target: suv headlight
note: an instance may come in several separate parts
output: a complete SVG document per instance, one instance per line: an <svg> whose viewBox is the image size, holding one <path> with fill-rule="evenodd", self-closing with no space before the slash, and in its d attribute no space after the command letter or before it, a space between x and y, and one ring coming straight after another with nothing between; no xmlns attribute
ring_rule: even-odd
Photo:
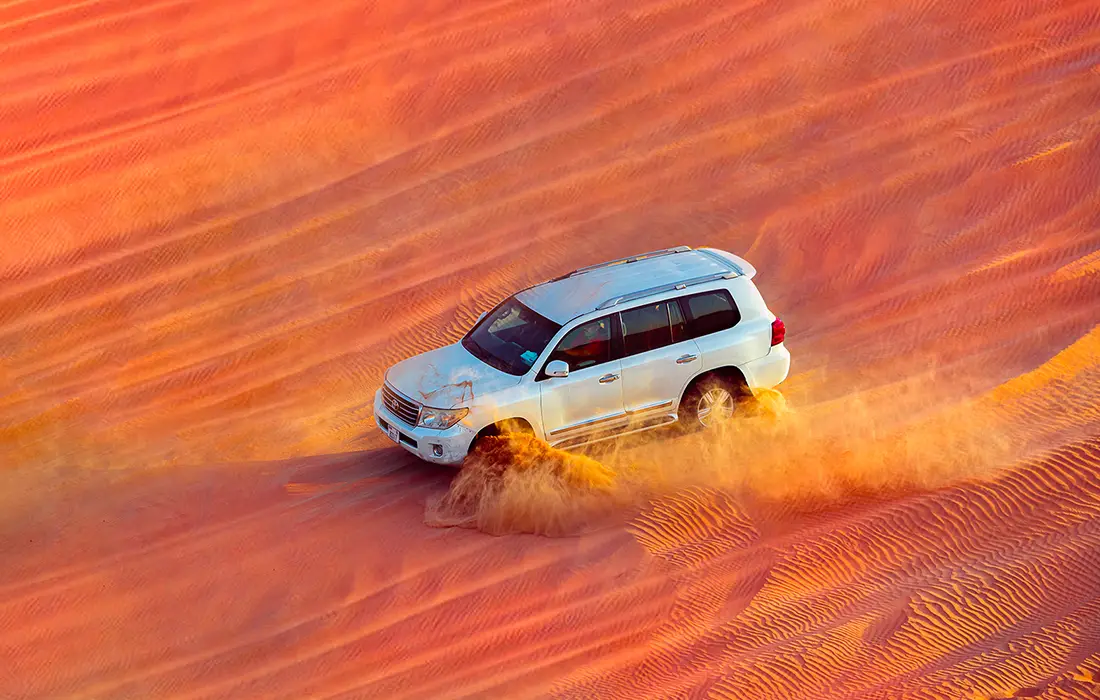
<svg viewBox="0 0 1100 700"><path fill-rule="evenodd" d="M442 430L450 428L456 424L469 413L469 408L449 409L440 409L423 406L421 412L418 425L425 428Z"/></svg>

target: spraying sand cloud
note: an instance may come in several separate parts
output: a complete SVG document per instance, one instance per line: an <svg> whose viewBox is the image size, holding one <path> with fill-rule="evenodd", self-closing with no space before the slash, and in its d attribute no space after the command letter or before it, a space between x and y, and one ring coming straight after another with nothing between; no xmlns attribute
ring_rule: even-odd
<svg viewBox="0 0 1100 700"><path fill-rule="evenodd" d="M618 496L617 474L609 467L591 458L558 450L527 434L510 434L505 436L491 437L454 479L448 492L440 498L428 501L425 523L434 526L455 526L472 527L491 534L507 534L521 532L548 535L572 534L601 515L606 515Z"/></svg>
<svg viewBox="0 0 1100 700"><path fill-rule="evenodd" d="M692 486L714 488L745 499L781 502L788 508L813 508L854 498L936 488L964 480L988 476L1011 457L1011 445L998 426L992 413L971 400L928 418L899 421L889 402L868 403L857 396L793 410L778 391L767 391L748 402L734 419L705 434L645 433L593 446L583 455L555 449L525 434L498 438L454 478L448 494L427 504L426 523L436 526L459 525L495 534L522 532L550 535L574 534L617 509L627 509Z"/></svg>

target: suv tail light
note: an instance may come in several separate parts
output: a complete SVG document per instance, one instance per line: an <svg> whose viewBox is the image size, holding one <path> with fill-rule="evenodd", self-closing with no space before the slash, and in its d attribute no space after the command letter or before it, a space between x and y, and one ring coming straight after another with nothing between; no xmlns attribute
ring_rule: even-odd
<svg viewBox="0 0 1100 700"><path fill-rule="evenodd" d="M781 319L777 318L773 322L771 327L772 329L771 345L774 346L784 341L785 337L785 324Z"/></svg>

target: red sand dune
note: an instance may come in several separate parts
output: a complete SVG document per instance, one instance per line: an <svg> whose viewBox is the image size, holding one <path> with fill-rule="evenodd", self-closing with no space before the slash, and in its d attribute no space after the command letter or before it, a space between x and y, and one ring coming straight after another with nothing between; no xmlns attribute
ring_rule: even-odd
<svg viewBox="0 0 1100 700"><path fill-rule="evenodd" d="M1093 0L812 1L438 0L424 3L9 0L0 5L0 436L4 466L0 516L0 698L748 698L1098 698L1100 693L1100 10ZM369 399L392 361L456 338L482 310L511 290L586 263L679 243L720 246L748 257L771 307L785 319L795 363L784 392L789 410L748 419L717 442L667 438L595 453L615 486L593 490L582 467L566 485L538 464L483 500L467 528L434 528L454 473L415 462L376 434Z"/></svg>

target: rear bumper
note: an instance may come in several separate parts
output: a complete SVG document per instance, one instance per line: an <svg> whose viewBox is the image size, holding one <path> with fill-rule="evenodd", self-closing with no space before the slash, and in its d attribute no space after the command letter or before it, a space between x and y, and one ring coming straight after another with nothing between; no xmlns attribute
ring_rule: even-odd
<svg viewBox="0 0 1100 700"><path fill-rule="evenodd" d="M398 445L425 461L450 466L460 466L464 461L475 434L461 423L447 430L435 430L409 426L393 414L382 404L380 388L374 396L374 413L376 424L392 445L392 441L387 430L391 425L401 433Z"/></svg>
<svg viewBox="0 0 1100 700"><path fill-rule="evenodd" d="M789 373L791 357L784 344L781 343L772 347L767 355L740 366L752 391L773 388L786 379Z"/></svg>

